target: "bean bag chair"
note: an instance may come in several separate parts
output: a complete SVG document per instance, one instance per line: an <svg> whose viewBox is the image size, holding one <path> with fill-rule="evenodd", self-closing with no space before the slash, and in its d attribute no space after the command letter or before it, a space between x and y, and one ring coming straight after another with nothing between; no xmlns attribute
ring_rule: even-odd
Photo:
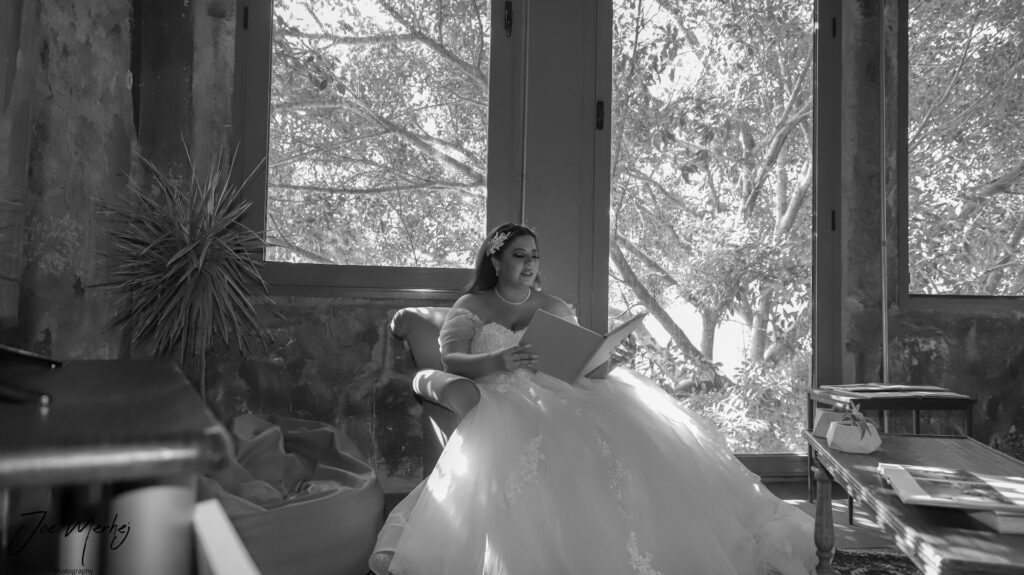
<svg viewBox="0 0 1024 575"><path fill-rule="evenodd" d="M263 575L321 574L342 575L366 575L368 559L383 521L383 491L373 468L365 463L358 449L343 433L326 423L276 416L240 415L229 425L237 453L223 468L199 479L199 499L218 498Z"/></svg>

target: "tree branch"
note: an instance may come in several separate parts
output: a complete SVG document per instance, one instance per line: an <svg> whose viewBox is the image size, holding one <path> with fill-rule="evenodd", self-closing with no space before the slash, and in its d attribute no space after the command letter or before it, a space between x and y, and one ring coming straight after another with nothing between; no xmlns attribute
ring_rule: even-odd
<svg viewBox="0 0 1024 575"><path fill-rule="evenodd" d="M279 236L268 236L266 241L268 245L284 249L311 260L316 263L327 264L336 264L337 262L328 257L306 249Z"/></svg>
<svg viewBox="0 0 1024 575"><path fill-rule="evenodd" d="M750 183L750 189L745 199L743 210L744 218L748 218L753 212L758 196L771 169L776 166L778 157L787 141L790 134L804 121L810 118L812 107L811 102L806 102L791 118L784 119L771 139L763 161L758 167L753 179Z"/></svg>
<svg viewBox="0 0 1024 575"><path fill-rule="evenodd" d="M365 195L382 194L396 192L431 192L450 191L456 189L470 190L471 195L483 197L483 193L472 194L471 189L480 187L479 184L460 182L431 182L423 184L416 184L385 186L370 188L342 188L326 186L287 184L271 183L267 186L271 189L349 195Z"/></svg>
<svg viewBox="0 0 1024 575"><path fill-rule="evenodd" d="M972 194L978 197L986 198L1002 194L1010 194L1012 186L1024 177L1024 162L1016 166L1009 169L1002 175L983 184L971 189Z"/></svg>
<svg viewBox="0 0 1024 575"><path fill-rule="evenodd" d="M728 377L721 373L719 367L705 357L686 335L670 315L641 281L629 264L617 243L613 243L610 251L611 259L623 278L626 284L645 307L669 334L673 341L679 346L685 357L702 368L710 377L709 387L717 391L732 383Z"/></svg>
<svg viewBox="0 0 1024 575"><path fill-rule="evenodd" d="M963 70L965 63L969 56L969 49L973 42L976 21L972 23L967 40L962 48L959 60L952 74L947 74L948 80L945 89L939 99L931 106L926 110L914 133L908 139L907 149L912 153L916 148L924 134L925 130L931 123L931 121L936 112L949 98Z"/></svg>
<svg viewBox="0 0 1024 575"><path fill-rule="evenodd" d="M668 202L681 209L693 217L697 217L695 211L687 205L676 195L671 193L663 184L652 177L634 168L629 168L626 173L649 185L660 193Z"/></svg>
<svg viewBox="0 0 1024 575"><path fill-rule="evenodd" d="M396 44L406 42L418 42L419 38L412 34L382 34L363 36L341 36L325 32L321 33L315 33L303 32L293 28L290 28L282 32L281 36L289 38L296 38L331 42L334 45L373 45Z"/></svg>
<svg viewBox="0 0 1024 575"><path fill-rule="evenodd" d="M414 26L392 6L382 0L378 0L378 5L393 18L408 29L419 41L430 48L442 58L452 64L469 78L482 90L486 92L489 86L487 77L480 69L462 60L445 46L438 41L428 36L422 31Z"/></svg>
<svg viewBox="0 0 1024 575"><path fill-rule="evenodd" d="M389 133L397 135L426 156L449 168L466 175L476 186L485 184L485 178L476 167L463 162L442 151L435 143L440 142L436 137L417 134L401 126L371 109L369 105L351 96L346 96L344 100L331 102L315 99L280 102L274 106L275 110L282 111L298 109L345 109L362 116L365 120L376 124ZM458 144L446 144L447 148L458 149Z"/></svg>

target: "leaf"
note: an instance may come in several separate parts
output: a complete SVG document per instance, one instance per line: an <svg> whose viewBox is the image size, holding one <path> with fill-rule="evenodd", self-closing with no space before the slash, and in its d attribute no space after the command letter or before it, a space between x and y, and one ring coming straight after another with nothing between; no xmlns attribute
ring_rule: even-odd
<svg viewBox="0 0 1024 575"><path fill-rule="evenodd" d="M196 360L206 353L213 333L219 333L224 343L234 333L239 351L251 352L250 337L263 341L263 329L253 301L270 301L267 287L259 273L258 250L263 247L258 236L239 222L249 204L241 200L240 189L230 184L234 157L224 170L216 170L207 178L200 178L186 146L189 176L178 181L163 173L148 158L138 157L154 184L148 187L132 180L118 202L107 211L118 224L112 230L111 249L107 256L113 265L111 289L117 294L118 310L110 324L128 329L133 343L149 342L157 355L179 354L188 361Z"/></svg>

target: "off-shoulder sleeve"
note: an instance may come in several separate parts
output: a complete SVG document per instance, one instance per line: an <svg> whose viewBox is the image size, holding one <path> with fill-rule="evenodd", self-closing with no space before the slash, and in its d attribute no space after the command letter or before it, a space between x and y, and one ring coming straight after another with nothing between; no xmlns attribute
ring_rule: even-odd
<svg viewBox="0 0 1024 575"><path fill-rule="evenodd" d="M559 313L555 316L579 325L578 317L577 316L575 307L571 304L567 303L568 313Z"/></svg>
<svg viewBox="0 0 1024 575"><path fill-rule="evenodd" d="M475 334L476 330L482 323L480 319L472 312L464 308L456 307L450 311L445 320L440 331L439 338L439 343L442 349L447 345L454 342L471 340Z"/></svg>

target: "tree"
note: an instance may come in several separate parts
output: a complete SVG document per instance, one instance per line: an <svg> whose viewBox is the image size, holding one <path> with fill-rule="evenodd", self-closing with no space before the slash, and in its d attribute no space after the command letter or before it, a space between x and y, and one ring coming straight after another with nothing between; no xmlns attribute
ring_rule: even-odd
<svg viewBox="0 0 1024 575"><path fill-rule="evenodd" d="M485 3L474 0L435 1L381 0L374 5L331 0L275 1L268 239L275 247L268 257L285 261L430 267L465 267L485 224L487 85L489 66L489 22Z"/></svg>
<svg viewBox="0 0 1024 575"><path fill-rule="evenodd" d="M811 77L813 20L808 3L783 1L740 3L719 1L623 0L616 2L613 57L616 110L612 154L612 259L620 307L638 303L650 309L670 333L675 354L649 353L676 365L652 370L667 375L662 381L687 396L708 415L735 430L735 398L755 395L792 376L767 403L783 401L790 407L758 414L759 401L747 402L743 416L753 423L733 447L786 449L801 420L790 417L805 381L809 354L810 296ZM715 332L724 321L741 321L747 329L746 365L732 382L715 361ZM699 347L692 344L669 310L687 305L698 312L703 322ZM787 417L788 440L772 445L755 438ZM710 391L704 399L694 399L693 392Z"/></svg>
<svg viewBox="0 0 1024 575"><path fill-rule="evenodd" d="M1024 295L1024 264L1020 256L1024 225L1024 40L1024 4L1007 0L979 3L962 0L941 0L910 5L909 76L909 232L910 284L911 293L975 295Z"/></svg>
<svg viewBox="0 0 1024 575"><path fill-rule="evenodd" d="M806 8L797 3L751 7L719 2L674 3L649 1L626 2L617 12L615 58L619 116L613 143L614 239L623 252L637 254L635 246L644 245L647 257L617 260L617 266L634 262L700 311L707 326L716 326L728 313L739 315L754 333L748 356L753 362L778 358L779 348L771 346L785 333L781 314L773 313L775 297L788 304L792 298L780 291L799 291L809 283L810 118L811 19ZM701 352L713 358L713 330L705 329Z"/></svg>

